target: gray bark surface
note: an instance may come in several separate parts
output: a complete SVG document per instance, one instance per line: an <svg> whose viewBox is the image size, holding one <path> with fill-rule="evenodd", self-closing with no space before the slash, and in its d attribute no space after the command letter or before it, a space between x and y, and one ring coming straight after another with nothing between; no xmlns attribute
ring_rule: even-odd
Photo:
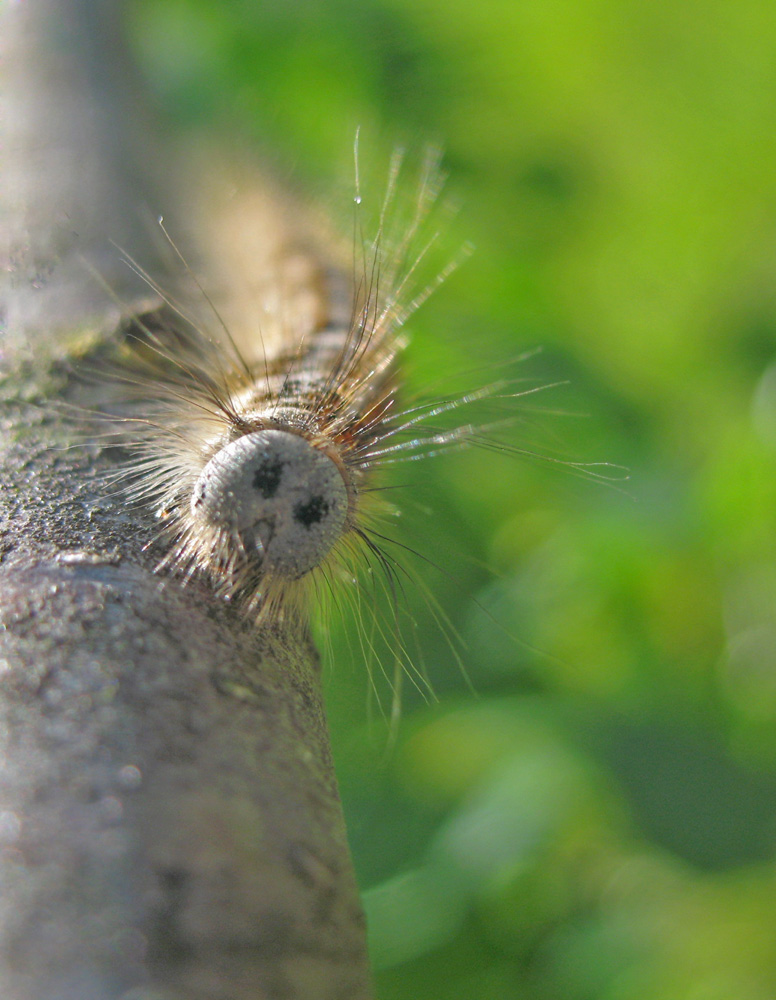
<svg viewBox="0 0 776 1000"><path fill-rule="evenodd" d="M156 141L138 113L124 74L116 4L81 0L28 0L5 6L0 19L4 64L3 186L0 195L4 251L1 299L5 315L0 400L0 990L3 1000L359 1000L371 996L363 924L331 759L317 656L306 633L277 624L258 630L200 580L187 584L153 573L159 559L153 513L110 491L102 474L123 459L119 449L95 438L83 446L86 423L53 407L55 398L99 404L100 386L80 387L73 366L109 357L116 309L83 264L88 259L126 299L146 294L109 245L110 236L152 267L156 253L138 220L150 185L140 164L154 163Z"/></svg>

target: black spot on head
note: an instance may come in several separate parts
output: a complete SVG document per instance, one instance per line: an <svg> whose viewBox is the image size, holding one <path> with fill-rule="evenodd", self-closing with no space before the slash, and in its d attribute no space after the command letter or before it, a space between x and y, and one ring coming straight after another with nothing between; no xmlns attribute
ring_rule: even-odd
<svg viewBox="0 0 776 1000"><path fill-rule="evenodd" d="M282 477L283 463L278 457L273 459L265 459L259 467L255 470L253 481L253 487L260 492L265 499L269 499L275 495L277 491Z"/></svg>
<svg viewBox="0 0 776 1000"><path fill-rule="evenodd" d="M168 868L160 870L159 875L160 880L164 888L170 892L180 892L183 888L188 878L188 874L183 868Z"/></svg>
<svg viewBox="0 0 776 1000"><path fill-rule="evenodd" d="M315 495L307 502L297 504L294 509L294 519L309 529L314 524L319 523L329 512L330 506L323 496Z"/></svg>

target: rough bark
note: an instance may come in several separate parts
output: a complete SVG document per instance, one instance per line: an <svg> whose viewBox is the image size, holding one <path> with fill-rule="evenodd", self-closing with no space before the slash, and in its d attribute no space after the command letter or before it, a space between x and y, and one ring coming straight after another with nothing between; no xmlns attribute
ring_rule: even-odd
<svg viewBox="0 0 776 1000"><path fill-rule="evenodd" d="M277 625L258 631L200 581L186 586L155 574L153 514L110 494L99 474L119 457L106 443L70 448L84 430L51 407L54 397L80 399L72 363L107 353L116 309L83 264L88 259L126 300L145 293L109 246L111 237L151 266L156 255L140 222L150 181L141 168L160 154L125 80L116 4L83 0L30 0L5 5L0 22L4 58L3 271L3 371L0 380L0 890L0 993L5 1000L216 1000L367 998L370 994L362 916L348 851L322 704L318 660L307 636Z"/></svg>

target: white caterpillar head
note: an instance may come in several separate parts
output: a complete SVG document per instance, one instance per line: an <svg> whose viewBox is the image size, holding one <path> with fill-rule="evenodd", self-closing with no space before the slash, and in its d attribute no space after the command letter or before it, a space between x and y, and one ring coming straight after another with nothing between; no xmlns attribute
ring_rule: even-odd
<svg viewBox="0 0 776 1000"><path fill-rule="evenodd" d="M238 540L247 555L257 554L263 568L290 579L297 579L319 565L345 530L349 507L349 490L340 467L334 458L297 433L278 429L264 429L244 435L219 450L203 469L195 485L191 500L191 514L196 525Z"/></svg>

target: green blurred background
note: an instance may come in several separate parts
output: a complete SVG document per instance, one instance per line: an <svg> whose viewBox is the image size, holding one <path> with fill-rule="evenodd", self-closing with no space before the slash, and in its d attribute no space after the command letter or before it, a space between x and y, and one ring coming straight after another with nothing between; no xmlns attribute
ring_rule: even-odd
<svg viewBox="0 0 776 1000"><path fill-rule="evenodd" d="M439 698L428 703L408 686L397 744L391 752L379 712L369 712L369 681L346 650L355 623L335 624L325 642L344 666L326 670L331 725L349 831L368 913L380 1000L773 1000L776 992L776 11L771 0L555 0L551 2L431 0L130 0L133 45L159 109L180 127L262 150L314 200L349 217L353 132L360 125L365 174L381 177L394 144L442 143L450 193L461 206L445 240L451 249L470 239L476 253L412 321L407 377L416 391L441 374L460 390L500 375L569 384L514 406L513 444L524 449L629 466L631 479L617 489L587 482L548 462L473 450L403 467L397 477L411 500L436 512L419 530L418 548L442 562L442 573L414 564L460 632L470 687L423 599L413 605L419 658ZM543 352L520 364L515 356L538 345Z"/></svg>

